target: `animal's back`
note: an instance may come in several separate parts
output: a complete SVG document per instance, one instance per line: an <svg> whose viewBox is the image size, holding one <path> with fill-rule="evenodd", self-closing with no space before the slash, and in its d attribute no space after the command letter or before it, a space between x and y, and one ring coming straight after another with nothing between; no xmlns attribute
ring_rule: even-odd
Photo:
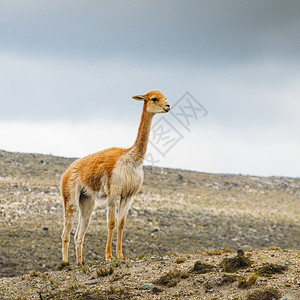
<svg viewBox="0 0 300 300"><path fill-rule="evenodd" d="M95 153L87 156L83 158L77 160L72 164L70 166L63 175L62 180L63 186L64 180L70 180L73 176L73 179L78 179L83 187L87 189L91 192L98 192L105 188L106 183L110 178L114 167L118 159L129 151L131 149L117 148L110 148Z"/></svg>

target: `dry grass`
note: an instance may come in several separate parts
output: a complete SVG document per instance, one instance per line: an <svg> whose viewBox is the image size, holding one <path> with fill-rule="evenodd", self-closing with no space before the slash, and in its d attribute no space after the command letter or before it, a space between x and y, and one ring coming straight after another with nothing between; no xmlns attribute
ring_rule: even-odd
<svg viewBox="0 0 300 300"><path fill-rule="evenodd" d="M256 274L252 274L251 276L247 278L243 276L244 277L239 278L238 283L238 287L241 288L248 288L254 285L255 285L256 281L257 281L258 277Z"/></svg>
<svg viewBox="0 0 300 300"><path fill-rule="evenodd" d="M187 261L187 258L185 257L177 257L175 260L176 263L179 264L183 263Z"/></svg>
<svg viewBox="0 0 300 300"><path fill-rule="evenodd" d="M281 274L289 268L287 266L270 263L267 263L262 266L261 266L255 270L256 274L257 274L260 276L268 277L273 274Z"/></svg>
<svg viewBox="0 0 300 300"><path fill-rule="evenodd" d="M256 290L252 292L251 292L247 295L246 300L277 300L281 298L281 292L274 288L265 288L263 289Z"/></svg>
<svg viewBox="0 0 300 300"><path fill-rule="evenodd" d="M113 266L101 266L97 268L96 271L97 276L100 277L108 276L112 274L113 274L114 270L115 270Z"/></svg>
<svg viewBox="0 0 300 300"><path fill-rule="evenodd" d="M177 285L181 280L181 279L185 279L189 277L188 273L177 269L174 269L169 271L153 282L153 283L163 285L169 287L173 287Z"/></svg>
<svg viewBox="0 0 300 300"><path fill-rule="evenodd" d="M245 268L251 266L252 263L250 259L244 255L244 253L242 249L238 250L238 254L236 257L228 258L223 259L223 260L220 265L222 269L224 272L233 273L240 269Z"/></svg>
<svg viewBox="0 0 300 300"><path fill-rule="evenodd" d="M201 262L202 261L196 261L192 269L191 268L191 272L194 272L200 274L204 274L210 272L212 272L215 268L215 267L209 264Z"/></svg>

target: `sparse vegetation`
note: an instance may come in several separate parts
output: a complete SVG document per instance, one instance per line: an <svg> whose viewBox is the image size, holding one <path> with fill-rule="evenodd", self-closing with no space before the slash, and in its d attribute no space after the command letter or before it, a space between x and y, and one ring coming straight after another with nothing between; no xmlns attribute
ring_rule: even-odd
<svg viewBox="0 0 300 300"><path fill-rule="evenodd" d="M32 277L37 277L41 275L41 273L36 271L37 270L32 270L29 272L29 276Z"/></svg>
<svg viewBox="0 0 300 300"><path fill-rule="evenodd" d="M252 274L251 276L247 278L243 276L244 277L239 278L238 283L238 287L241 288L248 288L254 285L256 282L258 278L259 277L255 274Z"/></svg>
<svg viewBox="0 0 300 300"><path fill-rule="evenodd" d="M67 262L62 261L57 267L57 270L62 270L69 267L71 265L69 264L71 263Z"/></svg>
<svg viewBox="0 0 300 300"><path fill-rule="evenodd" d="M222 250L221 249L218 249L214 250L208 250L205 252L209 255L221 255L222 254Z"/></svg>
<svg viewBox="0 0 300 300"><path fill-rule="evenodd" d="M279 273L280 274L284 272L288 268L287 266L270 263L265 263L264 265L260 267L255 270L256 274L257 274L260 276L269 277L270 275Z"/></svg>
<svg viewBox="0 0 300 300"><path fill-rule="evenodd" d="M214 266L204 263L200 261L196 261L194 264L193 268L190 270L193 272L199 273L200 274L204 274L212 271L216 268Z"/></svg>
<svg viewBox="0 0 300 300"><path fill-rule="evenodd" d="M251 266L252 262L251 261L248 257L246 257L243 251L241 249L237 251L237 255L236 257L226 258L222 261L220 265L222 269L224 272L233 273L242 268L248 267Z"/></svg>
<svg viewBox="0 0 300 300"><path fill-rule="evenodd" d="M188 273L177 269L174 269L169 271L153 282L156 284L165 285L163 286L171 287L175 286L182 280L180 279L185 279L189 277Z"/></svg>
<svg viewBox="0 0 300 300"><path fill-rule="evenodd" d="M259 289L249 293L246 298L246 300L277 300L281 298L281 294L277 289L273 288L266 288L262 289Z"/></svg>
<svg viewBox="0 0 300 300"><path fill-rule="evenodd" d="M123 295L125 291L123 287L122 286L110 285L107 290L108 294L113 294L113 295L117 294L119 295Z"/></svg>
<svg viewBox="0 0 300 300"><path fill-rule="evenodd" d="M234 274L224 274L220 281L218 283L219 286L224 286L222 285L230 284L237 281L238 280L238 276Z"/></svg>
<svg viewBox="0 0 300 300"><path fill-rule="evenodd" d="M185 262L186 260L187 262L187 258L185 257L177 257L175 260L177 264L180 264Z"/></svg>
<svg viewBox="0 0 300 300"><path fill-rule="evenodd" d="M2 276L22 276L0 279L0 299L172 299L198 299L205 300L230 298L235 300L256 299L278 299L278 293L291 299L298 299L300 278L298 267L300 263L299 251L285 248L300 249L296 238L300 233L300 208L298 204L300 185L300 179L272 177L268 178L222 174L209 174L151 167L145 167L145 182L141 192L137 195L129 212L124 242L124 251L127 258L123 261L115 260L108 262L104 260L106 228L106 215L104 203L97 207L86 237L88 241L84 254L86 265L76 266L73 238L75 231L71 233L70 250L70 264L60 264L59 271L54 271L61 258L60 238L63 222L62 205L59 193L59 181L62 172L73 159L34 154L0 152L0 238L1 242L0 257L0 272ZM243 256L231 254L239 246L247 250ZM179 173L183 175L183 180L176 180Z"/></svg>
<svg viewBox="0 0 300 300"><path fill-rule="evenodd" d="M75 280L72 280L68 285L67 289L66 290L73 292L78 290L81 289L85 289L85 286L80 284Z"/></svg>
<svg viewBox="0 0 300 300"><path fill-rule="evenodd" d="M111 276L110 281L111 282L119 281L120 280L126 276L130 275L130 273L119 273L117 274L113 274L115 275Z"/></svg>
<svg viewBox="0 0 300 300"><path fill-rule="evenodd" d="M113 274L114 271L114 267L110 265L108 266L100 266L96 269L96 273L98 277L102 277L107 276Z"/></svg>
<svg viewBox="0 0 300 300"><path fill-rule="evenodd" d="M0 284L0 294L3 299L12 299L11 294L16 299L22 297L26 299L37 297L44 299L126 299L130 298L143 299L147 298L156 299L168 299L170 294L179 297L196 298L205 300L222 299L223 292L229 293L232 298L261 300L268 299L280 299L277 289L263 288L257 283L258 277L255 271L259 262L266 262L262 265L270 267L273 253L278 250L256 250L251 252L254 263L248 267L239 269L239 274L231 274L220 272L220 266L227 254L202 256L202 253L195 255L184 254L190 258L183 264L178 264L173 256L167 257L153 257L146 260L127 260L131 265L129 270L125 262L114 261L106 262L88 263L84 266L75 266L55 272L40 273L34 270L25 276L17 282L15 278L2 280L8 283L4 286ZM282 282L280 290L297 291L297 283L300 278L297 266L300 262L297 251L290 251L295 260L294 264L283 273L272 265L272 270L278 270L277 278L267 277L262 279L265 285L278 285L281 276ZM280 250L276 259L286 258L287 252ZM291 271L294 279L287 282L285 278L291 278ZM258 285L260 289L253 289ZM184 257L179 254L177 258Z"/></svg>

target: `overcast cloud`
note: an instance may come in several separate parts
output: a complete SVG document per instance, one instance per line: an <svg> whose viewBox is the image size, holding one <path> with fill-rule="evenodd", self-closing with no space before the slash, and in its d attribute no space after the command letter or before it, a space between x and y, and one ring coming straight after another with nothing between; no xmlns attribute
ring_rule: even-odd
<svg viewBox="0 0 300 300"><path fill-rule="evenodd" d="M131 99L132 95L146 92L152 89L160 89L167 97L172 106L187 90L208 110L208 115L192 125L191 132L182 132L184 138L164 157L160 157L158 165L194 169L200 171L299 176L300 124L300 1L261 1L71 1L2 1L0 13L0 126L1 148L7 150L50 153L68 156L82 156L110 146L130 146L135 138L141 112L141 104ZM197 156L196 162L191 158Z"/></svg>

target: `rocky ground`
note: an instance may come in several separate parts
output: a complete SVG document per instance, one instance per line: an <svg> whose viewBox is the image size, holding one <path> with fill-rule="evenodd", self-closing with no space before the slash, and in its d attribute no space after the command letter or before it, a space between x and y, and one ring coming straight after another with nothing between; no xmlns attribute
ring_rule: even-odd
<svg viewBox="0 0 300 300"><path fill-rule="evenodd" d="M209 251L196 254L184 254L180 255L175 253L161 257L155 256L106 262L100 261L86 264L79 267L73 265L67 266L61 271L41 273L33 270L21 277L9 278L3 278L0 282L1 299L205 299L242 299L253 300L300 299L300 260L299 251L275 249L271 250L255 250L247 252L241 261L237 261L238 256L226 249L222 250Z"/></svg>
<svg viewBox="0 0 300 300"><path fill-rule="evenodd" d="M0 152L0 277L24 276L0 279L0 293L11 299L18 297L36 297L40 299L65 297L69 293L89 299L114 299L130 297L166 298L170 297L208 299L243 299L248 295L249 287L243 289L238 287L240 277L232 283L220 286L216 283L212 283L212 292L206 286L208 280L223 280L224 273L220 272L217 265L222 258L233 254L222 251L220 255L207 255L215 249L229 249L234 251L240 248L248 250L247 254L253 257L254 265L237 272L237 276L247 276L253 273L256 268L266 262L275 262L281 264L288 264L288 269L281 274L276 274L269 277L261 276L251 288L262 288L273 286L292 299L297 299L299 288L300 212L300 178L270 177L263 177L223 174L209 174L180 170L145 167L145 179L143 187L135 199L130 210L124 235L124 255L130 258L115 269L113 274L99 278L94 274L103 261L106 238L105 203L99 203L94 213L84 244L84 257L87 269L73 268L59 272L54 272L61 259L61 244L60 237L63 225L63 215L61 198L59 194L60 175L74 159L58 157L47 155ZM181 278L176 286L170 287L153 283L157 277L176 269L189 273L187 278ZM204 275L187 271L198 259L216 266L214 270ZM13 288L24 284L24 294L15 294ZM75 262L73 242L71 243L70 256L71 262ZM186 261L181 264L176 263L177 255L185 257ZM119 271L122 278L112 281L113 276L117 275ZM131 260L136 257L147 257L137 262ZM12 291L2 290L8 284L12 287ZM66 291L73 282L75 286L73 291ZM141 287L140 284L150 284L149 288ZM160 291L153 291L154 284ZM126 275L126 267L132 275ZM225 285L227 292L222 294Z"/></svg>

